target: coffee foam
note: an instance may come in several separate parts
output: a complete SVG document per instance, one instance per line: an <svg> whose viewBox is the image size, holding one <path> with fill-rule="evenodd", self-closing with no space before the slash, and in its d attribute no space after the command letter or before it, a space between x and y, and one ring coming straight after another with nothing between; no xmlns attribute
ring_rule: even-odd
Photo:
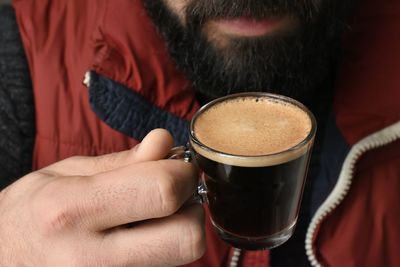
<svg viewBox="0 0 400 267"><path fill-rule="evenodd" d="M217 103L206 110L194 121L194 136L210 150L193 142L191 143L196 152L212 160L232 165L253 167L258 166L268 166L283 163L299 157L309 150L309 145L299 148L295 147L306 139L312 129L312 123L308 114L299 107L279 99L273 99L265 97L244 96Z"/></svg>

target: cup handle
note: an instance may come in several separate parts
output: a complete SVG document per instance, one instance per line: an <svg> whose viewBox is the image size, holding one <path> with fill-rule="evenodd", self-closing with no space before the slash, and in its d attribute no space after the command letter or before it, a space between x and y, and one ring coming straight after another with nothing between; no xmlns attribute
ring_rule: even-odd
<svg viewBox="0 0 400 267"><path fill-rule="evenodd" d="M188 145L186 146L178 146L171 149L167 157L167 159L172 159L183 160L183 161L188 163L192 163L192 154L191 150ZM207 200L207 194L208 192L205 184L204 181L200 180L196 191L193 195L193 197L188 201L202 204L209 202Z"/></svg>
<svg viewBox="0 0 400 267"><path fill-rule="evenodd" d="M192 157L190 149L186 146L178 146L171 149L167 157L169 159L177 159L185 161L183 162L188 162L188 163L192 161Z"/></svg>

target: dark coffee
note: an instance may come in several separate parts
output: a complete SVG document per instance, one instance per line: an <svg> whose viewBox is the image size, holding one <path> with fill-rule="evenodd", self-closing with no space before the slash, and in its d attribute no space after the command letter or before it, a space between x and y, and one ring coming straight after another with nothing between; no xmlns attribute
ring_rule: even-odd
<svg viewBox="0 0 400 267"><path fill-rule="evenodd" d="M204 179L208 193L207 197L213 223L219 228L221 234L228 233L238 238L231 238L227 241L238 247L249 249L271 248L271 243L277 242L269 240L262 242L263 244L251 242L257 239L261 240L275 235L284 230L293 231L298 212L305 179L308 157L307 153L294 160L274 166L262 167L241 167L228 165L210 160L201 155L196 153L195 157L198 164L204 172Z"/></svg>
<svg viewBox="0 0 400 267"><path fill-rule="evenodd" d="M194 151L195 160L204 173L203 177L207 193L208 202L213 223L222 238L234 246L247 249L255 249L272 248L286 241L291 235L295 226L300 205L315 128L315 123L310 113L300 104L296 102L290 102L284 97L244 95L221 100L206 107L194 118L191 128L191 144Z"/></svg>

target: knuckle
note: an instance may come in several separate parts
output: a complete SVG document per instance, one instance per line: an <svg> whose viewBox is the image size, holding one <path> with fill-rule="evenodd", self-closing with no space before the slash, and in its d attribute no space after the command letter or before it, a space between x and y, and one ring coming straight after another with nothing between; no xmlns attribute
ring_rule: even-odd
<svg viewBox="0 0 400 267"><path fill-rule="evenodd" d="M157 184L158 188L159 200L161 204L161 209L165 216L166 215L170 215L174 213L180 208L181 204L179 200L179 186L173 176L168 174L164 174L158 179Z"/></svg>
<svg viewBox="0 0 400 267"><path fill-rule="evenodd" d="M206 250L206 242L204 236L199 234L196 234L194 238L192 238L192 244L189 248L189 255L188 261L194 261L202 257L204 254Z"/></svg>
<svg viewBox="0 0 400 267"><path fill-rule="evenodd" d="M81 216L80 209L76 207L70 203L65 199L65 194L60 194L61 190L58 184L56 185L54 182L47 185L41 192L32 202L33 207L32 208L33 216L36 216L36 221L39 222L39 228L43 234L48 235L52 235L58 232L67 230L75 227L80 220Z"/></svg>
<svg viewBox="0 0 400 267"><path fill-rule="evenodd" d="M182 242L180 242L180 252L181 258L187 262L191 262L196 260L203 256L206 250L206 245L205 232L203 224L196 218L192 218L187 220L181 228Z"/></svg>
<svg viewBox="0 0 400 267"><path fill-rule="evenodd" d="M77 217L80 217L76 211L68 207L49 205L52 206L47 212L47 215L43 216L42 231L47 234L52 234L74 228L79 220Z"/></svg>

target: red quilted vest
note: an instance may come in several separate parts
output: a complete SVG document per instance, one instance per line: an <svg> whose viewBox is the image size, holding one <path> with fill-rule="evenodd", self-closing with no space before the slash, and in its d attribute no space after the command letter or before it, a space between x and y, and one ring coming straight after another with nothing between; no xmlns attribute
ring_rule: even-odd
<svg viewBox="0 0 400 267"><path fill-rule="evenodd" d="M162 40L155 30L144 10L140 0L120 0L116 1L104 0L60 0L56 1L48 0L35 1L15 0L14 5L21 34L30 67L35 99L37 132L35 143L33 168L38 169L65 158L75 155L97 155L129 149L139 141L112 129L97 117L90 107L87 87L83 84L85 73L90 70L107 77L133 90L154 106L189 121L199 107L189 81L178 71L170 58ZM208 220L207 229L208 250L203 258L189 266L225 266L231 252L229 247L217 238ZM268 253L264 252L247 253L243 260L244 266L268 266Z"/></svg>

